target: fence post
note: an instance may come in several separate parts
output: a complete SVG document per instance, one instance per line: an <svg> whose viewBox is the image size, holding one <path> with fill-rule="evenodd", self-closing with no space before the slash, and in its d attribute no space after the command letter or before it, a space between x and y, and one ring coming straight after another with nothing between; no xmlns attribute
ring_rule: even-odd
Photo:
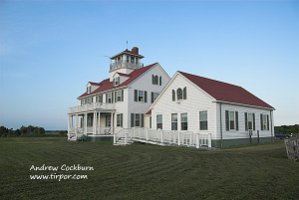
<svg viewBox="0 0 299 200"><path fill-rule="evenodd" d="M196 148L199 148L199 134L197 132L195 136L196 136Z"/></svg>
<svg viewBox="0 0 299 200"><path fill-rule="evenodd" d="M127 144L127 142L128 132L125 132L125 144Z"/></svg>
<svg viewBox="0 0 299 200"><path fill-rule="evenodd" d="M181 135L179 131L178 132L178 146L182 145L181 144L181 136L180 138Z"/></svg>
<svg viewBox="0 0 299 200"><path fill-rule="evenodd" d="M113 143L116 144L116 132L113 136Z"/></svg>
<svg viewBox="0 0 299 200"><path fill-rule="evenodd" d="M210 149L211 145L211 134L209 132L208 137L208 146Z"/></svg>

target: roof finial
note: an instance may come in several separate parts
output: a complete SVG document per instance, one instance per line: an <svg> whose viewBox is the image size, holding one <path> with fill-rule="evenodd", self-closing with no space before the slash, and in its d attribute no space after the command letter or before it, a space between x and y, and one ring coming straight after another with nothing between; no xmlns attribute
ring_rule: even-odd
<svg viewBox="0 0 299 200"><path fill-rule="evenodd" d="M128 40L126 40L126 49L128 49Z"/></svg>

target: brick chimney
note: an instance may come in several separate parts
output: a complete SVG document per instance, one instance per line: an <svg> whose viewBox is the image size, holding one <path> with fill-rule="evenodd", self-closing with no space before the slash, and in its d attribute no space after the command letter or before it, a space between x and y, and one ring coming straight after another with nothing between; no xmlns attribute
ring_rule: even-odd
<svg viewBox="0 0 299 200"><path fill-rule="evenodd" d="M134 47L131 49L131 53L137 55L139 55L139 51L138 47Z"/></svg>

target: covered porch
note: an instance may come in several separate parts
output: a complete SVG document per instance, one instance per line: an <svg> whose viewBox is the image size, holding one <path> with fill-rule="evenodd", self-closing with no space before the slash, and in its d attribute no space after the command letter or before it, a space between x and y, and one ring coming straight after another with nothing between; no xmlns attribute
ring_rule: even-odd
<svg viewBox="0 0 299 200"><path fill-rule="evenodd" d="M96 136L111 136L114 134L115 130L114 131L115 123L114 121L115 117L115 110L92 110L94 111L89 111L73 113L69 113L68 116L68 139L71 140L76 140L84 135L93 137Z"/></svg>

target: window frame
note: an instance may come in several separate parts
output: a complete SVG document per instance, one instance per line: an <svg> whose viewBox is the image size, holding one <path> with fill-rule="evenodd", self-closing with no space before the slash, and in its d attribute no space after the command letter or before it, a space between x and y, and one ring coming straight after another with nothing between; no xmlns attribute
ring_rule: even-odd
<svg viewBox="0 0 299 200"><path fill-rule="evenodd" d="M123 127L123 115L124 114L120 113L116 115L116 126L119 127Z"/></svg>
<svg viewBox="0 0 299 200"><path fill-rule="evenodd" d="M151 103L152 103L156 100L159 95L159 93L155 92L151 92Z"/></svg>
<svg viewBox="0 0 299 200"><path fill-rule="evenodd" d="M236 130L235 121L235 112L233 111L229 111L229 130Z"/></svg>
<svg viewBox="0 0 299 200"><path fill-rule="evenodd" d="M182 131L187 130L188 130L188 113L181 113L181 129ZM187 120L184 120L185 119Z"/></svg>
<svg viewBox="0 0 299 200"><path fill-rule="evenodd" d="M163 115L161 114L157 114L156 117L156 129L160 129L163 130ZM160 121L161 118L161 123Z"/></svg>
<svg viewBox="0 0 299 200"><path fill-rule="evenodd" d="M270 130L270 126L269 123L270 125L269 116L268 114L261 114L261 120L260 118L261 122L261 130L264 131L268 131Z"/></svg>
<svg viewBox="0 0 299 200"><path fill-rule="evenodd" d="M106 103L109 103L107 104L112 103L113 103L113 93L112 92L108 92L107 94L106 92L106 101L107 99Z"/></svg>
<svg viewBox="0 0 299 200"><path fill-rule="evenodd" d="M176 92L177 92L177 100L179 101L183 99L183 90L180 88L178 88Z"/></svg>
<svg viewBox="0 0 299 200"><path fill-rule="evenodd" d="M206 110L202 110L204 111L199 111L199 130L208 130L208 111ZM204 119L201 118L204 116Z"/></svg>
<svg viewBox="0 0 299 200"><path fill-rule="evenodd" d="M123 90L118 90L116 91L115 92L115 101L118 102L122 102L123 100Z"/></svg>
<svg viewBox="0 0 299 200"><path fill-rule="evenodd" d="M178 114L176 113L171 113L171 130L178 130ZM174 117L175 115L175 119Z"/></svg>

